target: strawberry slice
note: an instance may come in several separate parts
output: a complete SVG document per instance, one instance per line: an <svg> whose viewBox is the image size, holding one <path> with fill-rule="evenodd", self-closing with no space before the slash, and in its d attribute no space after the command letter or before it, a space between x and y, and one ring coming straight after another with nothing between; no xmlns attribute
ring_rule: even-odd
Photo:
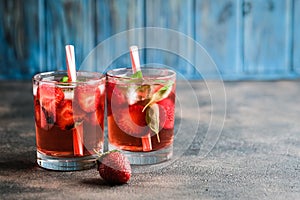
<svg viewBox="0 0 300 200"><path fill-rule="evenodd" d="M106 91L107 93L107 98L110 99L112 98L114 91L114 90L116 87L116 83L109 82L108 81L106 85L107 89Z"/></svg>
<svg viewBox="0 0 300 200"><path fill-rule="evenodd" d="M144 105L134 104L129 106L129 108L125 108L123 109L118 113L114 115L115 120L120 129L126 133L132 136L140 138L148 134L149 130L149 128L147 125L145 118L146 112L142 112Z"/></svg>
<svg viewBox="0 0 300 200"><path fill-rule="evenodd" d="M104 111L96 111L97 119L103 131L104 127Z"/></svg>
<svg viewBox="0 0 300 200"><path fill-rule="evenodd" d="M175 97L174 93L171 93L170 96L156 103L159 105L160 125L160 127L162 127L165 129L170 129L174 128L174 120L175 122L174 115L175 107L174 103L175 101Z"/></svg>
<svg viewBox="0 0 300 200"><path fill-rule="evenodd" d="M57 109L56 115L57 113L57 118L56 122L59 127L63 130L69 130L73 128L76 121L77 122L82 121L85 115L85 114L76 103L73 103L72 100L63 100L65 101L61 102Z"/></svg>
<svg viewBox="0 0 300 200"><path fill-rule="evenodd" d="M121 87L117 87L116 84L117 83L113 83L109 82L108 84L107 82L107 87L106 91L108 101L107 102L107 114L110 115L112 114L112 109L110 108L121 107L119 106L124 107L127 105L127 100L125 96L123 91L122 91Z"/></svg>
<svg viewBox="0 0 300 200"><path fill-rule="evenodd" d="M35 117L35 121L38 126L41 127L41 120L42 122L41 113L42 115L41 110L40 104L38 100L35 100L34 103L34 109L35 113L34 111Z"/></svg>
<svg viewBox="0 0 300 200"><path fill-rule="evenodd" d="M147 123L145 118L146 116L146 112L142 112L142 111L144 107L143 105L135 104L129 106L129 111L130 117L133 122L139 126L143 126L141 127L147 126Z"/></svg>
<svg viewBox="0 0 300 200"><path fill-rule="evenodd" d="M95 98L95 107L98 109L104 110L105 109L105 85L102 85L98 87L100 88L98 89L96 89ZM102 86L103 86L104 89L102 89Z"/></svg>
<svg viewBox="0 0 300 200"><path fill-rule="evenodd" d="M37 90L37 97L39 100L41 105L49 114L50 115L55 115L55 112L56 108L64 98L64 94L62 90L59 88L55 87L55 85L53 84L47 84L46 83L39 85L39 86Z"/></svg>
<svg viewBox="0 0 300 200"><path fill-rule="evenodd" d="M96 109L96 93L100 92L99 91L99 88L94 86L95 85L79 85L75 90L75 96L76 100L79 104L83 111L84 110L86 112L94 112Z"/></svg>
<svg viewBox="0 0 300 200"><path fill-rule="evenodd" d="M64 130L69 130L73 128L74 126L73 112L72 103L70 100L64 100L59 106L57 110L57 120L56 122L61 129Z"/></svg>
<svg viewBox="0 0 300 200"><path fill-rule="evenodd" d="M54 124L55 119L54 117L56 116L50 115L47 112L47 111L40 106L40 103L37 99L34 104L35 116L35 121L37 126L45 130L48 130L52 128Z"/></svg>

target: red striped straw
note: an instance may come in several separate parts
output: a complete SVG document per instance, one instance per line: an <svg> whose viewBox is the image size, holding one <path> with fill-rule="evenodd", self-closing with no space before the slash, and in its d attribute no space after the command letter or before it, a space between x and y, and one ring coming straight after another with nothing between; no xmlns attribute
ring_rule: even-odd
<svg viewBox="0 0 300 200"><path fill-rule="evenodd" d="M85 155L83 153L83 121L82 123L76 124L74 129L73 130L73 151L75 156L81 156Z"/></svg>
<svg viewBox="0 0 300 200"><path fill-rule="evenodd" d="M75 56L74 46L72 45L67 45L65 46L66 54L66 59L68 75L69 82L75 82L77 79L76 71ZM73 130L73 151L75 156L83 156L83 127L82 123L80 124L75 126Z"/></svg>
<svg viewBox="0 0 300 200"><path fill-rule="evenodd" d="M131 46L130 49L130 54L132 66L133 73L135 73L139 71L141 71L139 56L138 47L136 46Z"/></svg>
<svg viewBox="0 0 300 200"><path fill-rule="evenodd" d="M68 73L69 81L71 82L75 82L77 78L76 72L75 55L74 46L72 45L66 45L65 47L66 53L66 57Z"/></svg>
<svg viewBox="0 0 300 200"><path fill-rule="evenodd" d="M139 56L138 47L136 46L131 46L130 49L130 54L132 66L133 73L135 73L139 71L141 71ZM143 151L151 151L152 149L151 136L150 131L149 133L141 138L142 140Z"/></svg>

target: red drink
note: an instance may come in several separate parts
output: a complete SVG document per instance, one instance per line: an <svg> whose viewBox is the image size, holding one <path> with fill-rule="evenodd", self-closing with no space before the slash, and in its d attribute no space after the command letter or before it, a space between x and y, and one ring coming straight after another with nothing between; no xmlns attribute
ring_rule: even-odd
<svg viewBox="0 0 300 200"><path fill-rule="evenodd" d="M107 81L107 106L108 128L109 147L112 149L116 148L124 151L129 154L129 160L135 153L145 153L152 154L150 157L155 157L155 153L164 149L171 148L168 156L168 159L172 153L172 147L174 135L174 121L175 99L175 73L172 71L167 73L167 77L161 78L162 74L152 74L157 69L146 69L143 73L144 75L143 80L131 79L130 74L131 70L121 69L117 73L125 73L127 77L124 78L124 74L119 76L110 74L108 72ZM137 163L131 159L132 164L148 164L155 163L156 161L149 163ZM169 71L165 69L159 69L156 71L164 70Z"/></svg>
<svg viewBox="0 0 300 200"><path fill-rule="evenodd" d="M85 158L92 161L91 156L95 154L95 151L103 152L103 136L105 89L105 78L98 73L78 72L78 81L74 83L64 82L60 82L67 73L61 72L48 72L50 73L39 74L34 77L34 102L35 116L36 138L38 157L38 164L46 168L58 170L76 170L86 168L79 162L84 162ZM59 163L59 166L54 166L48 163L52 158Z"/></svg>

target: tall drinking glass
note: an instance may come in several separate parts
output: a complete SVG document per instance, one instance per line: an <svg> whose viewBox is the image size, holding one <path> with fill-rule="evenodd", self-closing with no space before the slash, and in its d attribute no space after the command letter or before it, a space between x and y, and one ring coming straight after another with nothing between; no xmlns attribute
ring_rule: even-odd
<svg viewBox="0 0 300 200"><path fill-rule="evenodd" d="M37 161L38 165L44 168L53 170L66 171L88 169L95 165L95 151L103 152L103 142L104 138L103 134L105 99L105 76L99 73L93 72L77 72L77 82L68 82L67 72L63 71L48 72L40 73L33 77L33 86L34 106L36 134L37 156Z"/></svg>
<svg viewBox="0 0 300 200"><path fill-rule="evenodd" d="M156 68L142 68L142 78L134 78L131 68L122 68L108 71L106 75L107 79L107 106L108 128L109 149L119 149L127 156L132 164L153 164L165 161L171 158L173 151L174 127L175 95L175 89L176 73L170 69Z"/></svg>

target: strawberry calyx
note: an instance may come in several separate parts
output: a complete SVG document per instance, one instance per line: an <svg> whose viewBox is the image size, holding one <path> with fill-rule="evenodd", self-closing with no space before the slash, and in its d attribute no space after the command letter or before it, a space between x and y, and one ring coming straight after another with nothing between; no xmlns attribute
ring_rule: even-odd
<svg viewBox="0 0 300 200"><path fill-rule="evenodd" d="M92 150L96 153L97 157L98 155L97 162L100 162L103 158L111 153L116 152L122 153L121 152L121 151L117 149L115 149L102 153L98 151L95 149Z"/></svg>

